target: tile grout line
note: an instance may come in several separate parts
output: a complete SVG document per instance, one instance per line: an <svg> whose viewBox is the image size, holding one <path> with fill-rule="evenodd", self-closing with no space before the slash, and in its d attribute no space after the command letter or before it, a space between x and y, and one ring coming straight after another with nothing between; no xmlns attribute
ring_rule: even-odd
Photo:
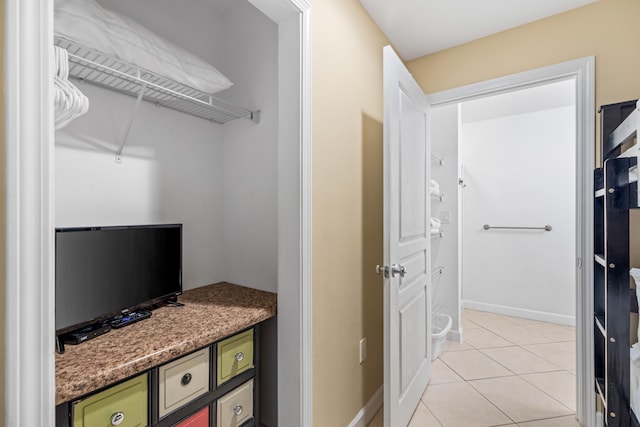
<svg viewBox="0 0 640 427"><path fill-rule="evenodd" d="M483 394L473 386L470 382L465 380L464 383L468 385L476 392L486 401L497 410L501 413L508 419L512 422L510 424L518 423L514 420L497 406ZM441 425L442 427L446 427L443 422L441 422L429 407L426 402L423 401L421 396L420 402L422 402L429 411L433 414L436 419ZM510 425L508 424L499 424L495 426L506 425ZM491 425L486 427L492 427ZM505 378L507 377L502 377Z"/></svg>
<svg viewBox="0 0 640 427"><path fill-rule="evenodd" d="M519 348L523 350L545 362L551 364L558 369L529 372L521 374L513 372L518 376L531 374L540 373L556 372L566 370L554 363L534 353L529 351L523 347L518 345L507 347L494 347L494 348L501 349L514 347ZM485 353L486 352L482 350L489 350L493 348L487 348L485 349L478 349L481 353L485 355L508 370L514 372L505 366L499 361L495 359L489 354Z"/></svg>
<svg viewBox="0 0 640 427"><path fill-rule="evenodd" d="M566 372L571 375L570 371L543 357L535 353L524 347L524 345L551 344L570 342L572 340L564 340L556 341L549 337L542 334L537 334L551 341L543 343L523 344L514 343L505 337L485 326L477 323L471 319L467 319L480 326L474 329L481 329L498 336L511 344L510 346L494 347L478 348L470 344L466 344L472 347L468 350L458 350L461 352L475 350L477 351L513 374L508 376L498 377L490 377L473 380L467 380L455 369L444 360L440 358L438 358L443 364L451 370L463 380L463 382L467 383L487 401L515 425L521 425L492 402L479 390L469 383L479 380L498 378L516 377L543 393L555 402L572 413L575 417L575 410L568 407L546 391L522 377L524 375L529 375L541 373ZM494 348L506 348L509 347L519 348L536 357L558 368L557 370L535 372L520 374L515 373L510 369L498 361L493 358L482 350L488 350ZM427 404L422 399L420 400L442 426L442 423L430 409ZM561 418L565 416L557 416L524 421L527 422L548 419ZM503 426L509 424L499 424Z"/></svg>
<svg viewBox="0 0 640 427"><path fill-rule="evenodd" d="M534 384L522 377L524 375L528 375L541 373L560 372L566 372L571 373L567 370L559 366L545 358L527 349L522 345L513 343L513 347L521 348L523 350L559 368L558 370L548 371L544 371L521 374L514 373L514 376L516 376L528 384L539 390L558 404L575 414L575 410L568 407L546 391L535 384ZM498 361L494 359L488 354L482 351L484 349L477 349L483 354L502 366L509 371L513 372ZM554 344L557 342L551 342L549 343L539 343L542 344ZM507 338L503 337L502 338L510 342ZM507 348L505 347L494 347L497 348ZM490 332L494 332L493 331L486 329ZM568 341L559 341L562 342L570 342ZM529 344L533 346L537 344ZM483 393L478 390L481 395ZM533 422L537 420L529 420Z"/></svg>
<svg viewBox="0 0 640 427"><path fill-rule="evenodd" d="M556 398L548 393L546 390L531 382L521 376L520 376L522 380L526 382L542 392L553 400L569 410L570 411L575 415L575 410L569 407L562 402L561 402ZM574 375L569 372L570 371L564 370L560 370L562 371L551 371L554 372L566 372L570 375ZM527 375L533 375L531 374L524 374ZM547 372L541 372L544 373L549 373Z"/></svg>
<svg viewBox="0 0 640 427"><path fill-rule="evenodd" d="M497 336L511 345L479 348L467 343L468 349L442 351L443 355L447 353L457 353L475 350L510 373L511 375L492 377L486 377L467 380L453 367L440 357L438 359L443 365L463 381L447 381L436 384L429 384L435 386L462 382L466 384L507 419L512 421L506 424L497 424L490 427L505 426L519 426L531 422L564 418L572 416L575 418L575 411L561 402L544 389L523 377L526 375L547 374L560 372L575 376L571 371L524 347L524 346L567 343L576 341L562 339L556 340L542 333L532 331L549 342L525 344L518 344L513 342L488 326L483 325L463 314L463 318L478 326L468 330L480 329ZM518 422L514 420L472 384L475 381L517 377L517 378L540 392L562 407L568 410L571 414L539 418ZM559 369L530 372L520 374L516 373L485 352L491 349L499 349L509 347L519 348ZM529 331L527 327L536 325L526 325L526 322L520 323L512 322L509 316L490 313L486 318L491 320L504 321L510 326L517 326ZM441 427L447 427L436 415L421 396L420 403ZM558 325L569 331L576 328L564 325ZM547 322L539 321L542 326ZM479 317L484 317L481 313Z"/></svg>

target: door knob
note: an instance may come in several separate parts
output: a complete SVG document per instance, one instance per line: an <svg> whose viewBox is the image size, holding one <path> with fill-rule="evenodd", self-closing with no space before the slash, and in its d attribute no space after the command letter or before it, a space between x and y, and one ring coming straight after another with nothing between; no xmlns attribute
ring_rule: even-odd
<svg viewBox="0 0 640 427"><path fill-rule="evenodd" d="M376 274L383 274L387 278L392 277L396 277L398 274L402 279L406 273L406 269L404 266L397 264L392 264L391 267L379 265L376 266Z"/></svg>
<svg viewBox="0 0 640 427"><path fill-rule="evenodd" d="M406 267L398 264L392 264L391 267L391 277L396 277L394 276L399 275L403 279L406 273Z"/></svg>

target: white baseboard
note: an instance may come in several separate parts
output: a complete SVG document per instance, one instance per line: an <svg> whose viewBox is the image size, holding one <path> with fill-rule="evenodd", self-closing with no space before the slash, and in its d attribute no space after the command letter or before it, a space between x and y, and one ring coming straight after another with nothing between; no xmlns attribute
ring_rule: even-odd
<svg viewBox="0 0 640 427"><path fill-rule="evenodd" d="M525 309L505 306L471 301L464 300L463 307L469 309L524 318L529 319L571 326L575 326L575 316L563 315L554 313Z"/></svg>
<svg viewBox="0 0 640 427"><path fill-rule="evenodd" d="M459 326L459 329L455 330L453 329L448 332L446 339L450 341L458 343L462 343L463 337L463 328Z"/></svg>
<svg viewBox="0 0 640 427"><path fill-rule="evenodd" d="M383 392L384 386L379 386L381 387L377 390L366 404L358 413L348 426L349 427L367 427L368 425L373 419L379 410L383 405Z"/></svg>

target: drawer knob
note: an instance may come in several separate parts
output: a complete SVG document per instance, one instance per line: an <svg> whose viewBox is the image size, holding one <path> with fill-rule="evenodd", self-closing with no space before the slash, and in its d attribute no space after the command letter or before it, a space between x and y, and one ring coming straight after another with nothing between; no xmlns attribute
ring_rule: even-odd
<svg viewBox="0 0 640 427"><path fill-rule="evenodd" d="M111 417L111 425L113 426L117 426L121 424L124 420L125 418L125 414L122 412L115 412Z"/></svg>
<svg viewBox="0 0 640 427"><path fill-rule="evenodd" d="M185 373L181 379L181 384L184 386L188 385L191 381L192 379L192 375L189 373Z"/></svg>
<svg viewBox="0 0 640 427"><path fill-rule="evenodd" d="M240 405L236 405L233 407L233 411L236 416L240 416L243 412L243 407Z"/></svg>
<svg viewBox="0 0 640 427"><path fill-rule="evenodd" d="M244 358L245 357L243 352L239 352L235 354L235 359L239 362L243 360Z"/></svg>

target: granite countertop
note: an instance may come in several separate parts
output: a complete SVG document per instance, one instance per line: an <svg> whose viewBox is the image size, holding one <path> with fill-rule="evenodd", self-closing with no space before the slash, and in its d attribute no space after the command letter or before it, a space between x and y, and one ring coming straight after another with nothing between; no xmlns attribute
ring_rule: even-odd
<svg viewBox="0 0 640 427"><path fill-rule="evenodd" d="M56 405L76 398L159 365L275 316L277 300L276 294L223 282L185 291L178 299L185 306L181 307L166 306L156 309L150 318L119 329L113 329L108 333L78 345L66 345L64 354L56 354Z"/></svg>

